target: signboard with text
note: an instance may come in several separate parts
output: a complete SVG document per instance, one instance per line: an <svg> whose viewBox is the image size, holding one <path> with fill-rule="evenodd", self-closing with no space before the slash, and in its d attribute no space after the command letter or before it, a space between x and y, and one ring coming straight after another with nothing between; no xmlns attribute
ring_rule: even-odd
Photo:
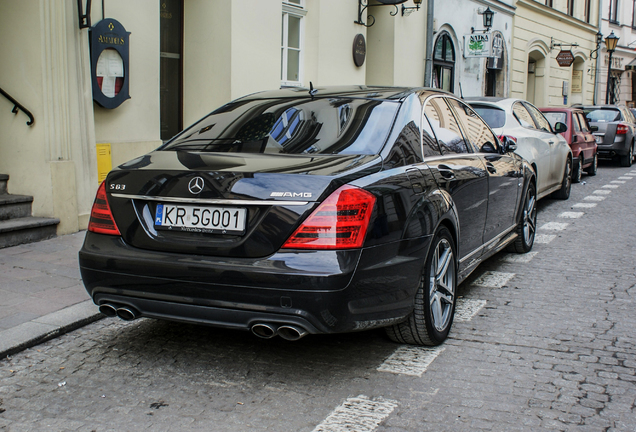
<svg viewBox="0 0 636 432"><path fill-rule="evenodd" d="M464 35L464 57L468 58L475 57L490 57L492 44L491 43L491 33L473 33L475 34Z"/></svg>
<svg viewBox="0 0 636 432"><path fill-rule="evenodd" d="M572 51L570 50L564 50L560 51L556 58L557 61L560 67L570 67L574 61L574 57Z"/></svg>

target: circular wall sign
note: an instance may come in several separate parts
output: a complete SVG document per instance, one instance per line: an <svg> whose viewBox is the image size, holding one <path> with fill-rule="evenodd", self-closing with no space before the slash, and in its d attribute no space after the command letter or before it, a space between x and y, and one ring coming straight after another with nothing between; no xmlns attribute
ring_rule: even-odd
<svg viewBox="0 0 636 432"><path fill-rule="evenodd" d="M366 55L366 44L365 39L363 34L358 34L354 37L353 48L353 57L354 63L357 67L361 67L364 63Z"/></svg>

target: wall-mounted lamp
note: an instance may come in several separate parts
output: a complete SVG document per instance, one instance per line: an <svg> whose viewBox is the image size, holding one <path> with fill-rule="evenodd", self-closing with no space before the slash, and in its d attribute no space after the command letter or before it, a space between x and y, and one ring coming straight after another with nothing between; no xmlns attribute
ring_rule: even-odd
<svg viewBox="0 0 636 432"><path fill-rule="evenodd" d="M483 26L486 28L485 32L489 31L493 24L493 17L495 13L488 7L485 11L481 13L481 14L483 18Z"/></svg>
<svg viewBox="0 0 636 432"><path fill-rule="evenodd" d="M369 14L368 17L371 21L372 20L370 24L366 24L362 19L363 12L365 11L367 7L384 6L394 6L396 11L390 12L390 16L395 16L398 14L399 10L397 5L402 4L408 0L376 0L380 4L375 4L369 5L368 2L370 0L359 0L358 20L353 22L366 27L371 27L375 22L375 18ZM418 1L421 3L421 0Z"/></svg>
<svg viewBox="0 0 636 432"><path fill-rule="evenodd" d="M91 9L91 0L81 0L77 0L79 20L79 29L87 28L91 28L91 19L90 15ZM85 9L83 3L84 1L86 2Z"/></svg>
<svg viewBox="0 0 636 432"><path fill-rule="evenodd" d="M420 9L420 5L422 4L422 0L413 0L413 3L417 6L413 7L405 7L403 3L401 8L402 14L402 16L409 16L412 12L417 11Z"/></svg>

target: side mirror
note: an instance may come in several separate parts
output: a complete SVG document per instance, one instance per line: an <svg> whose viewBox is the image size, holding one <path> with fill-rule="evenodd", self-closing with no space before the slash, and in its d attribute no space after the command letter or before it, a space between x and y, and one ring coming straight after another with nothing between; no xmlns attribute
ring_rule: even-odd
<svg viewBox="0 0 636 432"><path fill-rule="evenodd" d="M567 127L564 123L560 122L557 122L555 125L555 129L556 133L563 133L567 132L568 128Z"/></svg>
<svg viewBox="0 0 636 432"><path fill-rule="evenodd" d="M481 152L486 153L498 153L494 145L490 142L487 142L482 146L481 151Z"/></svg>
<svg viewBox="0 0 636 432"><path fill-rule="evenodd" d="M504 153L513 152L517 150L517 145L515 141L509 137L504 135L501 139L503 146Z"/></svg>
<svg viewBox="0 0 636 432"><path fill-rule="evenodd" d="M591 132L596 132L600 129L599 128L598 126L594 126L590 125L590 128Z"/></svg>

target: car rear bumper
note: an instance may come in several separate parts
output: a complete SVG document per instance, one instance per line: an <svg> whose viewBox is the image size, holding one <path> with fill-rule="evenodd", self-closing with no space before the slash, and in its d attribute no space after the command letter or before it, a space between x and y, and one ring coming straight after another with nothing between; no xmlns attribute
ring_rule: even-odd
<svg viewBox="0 0 636 432"><path fill-rule="evenodd" d="M631 142L626 141L624 135L623 135L616 138L616 141L610 144L597 144L598 158L610 158L618 155L623 156L629 154L629 147L631 144Z"/></svg>
<svg viewBox="0 0 636 432"><path fill-rule="evenodd" d="M365 249L348 251L289 251L258 259L244 259L176 254L137 249L125 244L121 238L88 232L79 256L81 274L87 291L97 305L108 303L118 307L133 308L139 316L195 323L246 330L258 323L291 324L303 327L310 333L333 333L385 326L403 319L412 311L414 298L419 282L423 262L431 237L405 240Z"/></svg>

